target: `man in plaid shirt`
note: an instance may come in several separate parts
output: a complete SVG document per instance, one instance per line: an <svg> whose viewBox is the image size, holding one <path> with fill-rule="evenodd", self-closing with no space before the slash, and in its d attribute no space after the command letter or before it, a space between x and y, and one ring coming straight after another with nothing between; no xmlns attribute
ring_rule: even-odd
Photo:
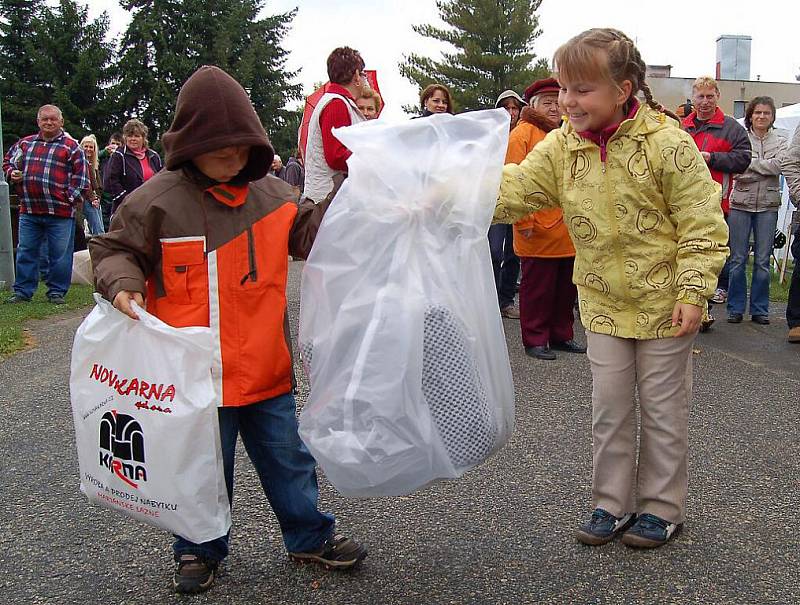
<svg viewBox="0 0 800 605"><path fill-rule="evenodd" d="M39 277L39 254L43 242L47 243L49 266L47 281L47 297L53 304L63 304L71 281L74 239L74 219L76 205L81 203L90 186L87 163L78 143L63 131L63 117L59 108L53 105L43 105L37 113L38 133L23 138L13 145L3 159L3 170L7 179L16 189L19 201L19 221L14 294L7 302L14 303L29 302L38 285Z"/></svg>

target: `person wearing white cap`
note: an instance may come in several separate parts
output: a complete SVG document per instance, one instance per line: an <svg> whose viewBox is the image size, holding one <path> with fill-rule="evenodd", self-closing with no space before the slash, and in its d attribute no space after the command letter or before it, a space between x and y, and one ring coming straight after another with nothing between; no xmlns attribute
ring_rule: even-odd
<svg viewBox="0 0 800 605"><path fill-rule="evenodd" d="M514 302L520 268L520 262L514 251L514 240L513 225L497 224L489 227L488 236L500 311L502 316L511 319L520 319L519 311ZM504 108L511 116L510 131L516 126L522 109L526 104L518 94L511 90L507 90L500 94L494 108Z"/></svg>
<svg viewBox="0 0 800 605"><path fill-rule="evenodd" d="M511 116L510 130L512 130L516 125L519 119L522 108L528 104L522 99L518 94L512 90L506 90L500 94L495 104L495 108L504 108Z"/></svg>

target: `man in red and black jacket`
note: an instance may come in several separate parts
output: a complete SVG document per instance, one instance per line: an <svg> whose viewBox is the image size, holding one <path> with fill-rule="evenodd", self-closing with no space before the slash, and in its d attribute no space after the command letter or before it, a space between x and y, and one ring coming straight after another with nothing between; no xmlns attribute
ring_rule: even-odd
<svg viewBox="0 0 800 605"><path fill-rule="evenodd" d="M733 176L743 172L748 168L751 160L751 146L746 130L734 118L725 115L718 106L720 93L717 81L710 77L701 77L696 79L693 85L693 101L695 110L682 120L682 126L693 138L711 172L712 178L722 186L722 208L727 221L729 209L729 196L732 188ZM727 262L720 274L716 291L711 299L712 303L722 304L727 300L728 280L728 266Z"/></svg>

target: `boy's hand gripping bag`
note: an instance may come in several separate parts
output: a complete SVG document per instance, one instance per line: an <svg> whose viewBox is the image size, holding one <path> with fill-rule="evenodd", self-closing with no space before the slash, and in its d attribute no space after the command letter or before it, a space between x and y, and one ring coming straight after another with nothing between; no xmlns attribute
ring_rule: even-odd
<svg viewBox="0 0 800 605"><path fill-rule="evenodd" d="M225 535L232 524L222 462L216 397L211 376L212 343L210 329L205 327L173 328L136 306L139 321L128 318L96 294L97 305L77 330L72 351L70 387L82 491L93 502L199 543Z"/></svg>
<svg viewBox="0 0 800 605"><path fill-rule="evenodd" d="M498 193L507 142L509 118L504 110L486 110L454 116L445 113L392 126L374 121L334 131L337 137L354 153L348 161L349 176L328 209L302 275L299 345L312 390L300 418L300 435L336 488L344 495L364 497L408 494L438 479L455 478L487 459L507 442L514 423L514 391L502 323L499 313L487 237Z"/></svg>

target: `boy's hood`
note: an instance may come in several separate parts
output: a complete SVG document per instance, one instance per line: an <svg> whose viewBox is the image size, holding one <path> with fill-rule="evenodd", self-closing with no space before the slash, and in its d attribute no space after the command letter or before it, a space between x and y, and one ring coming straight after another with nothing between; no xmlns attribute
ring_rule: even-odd
<svg viewBox="0 0 800 605"><path fill-rule="evenodd" d="M183 85L178 95L174 119L169 129L162 137L167 170L174 170L198 155L229 146L242 145L251 146L248 162L236 178L236 182L255 181L265 176L270 168L274 151L247 94L240 84L222 69L212 66L202 66Z"/></svg>

